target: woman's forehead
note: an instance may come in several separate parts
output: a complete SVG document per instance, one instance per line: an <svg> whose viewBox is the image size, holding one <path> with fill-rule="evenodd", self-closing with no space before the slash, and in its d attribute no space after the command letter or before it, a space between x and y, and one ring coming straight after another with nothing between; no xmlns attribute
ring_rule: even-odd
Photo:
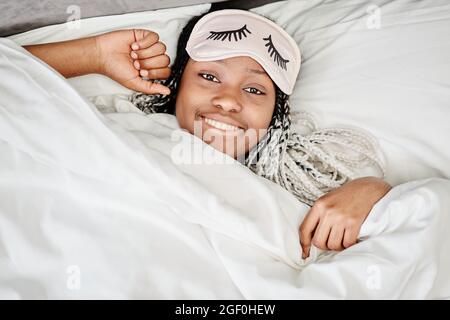
<svg viewBox="0 0 450 320"><path fill-rule="evenodd" d="M261 65L254 59L250 57L244 56L240 56L234 57L218 60L208 61L196 61L190 58L190 62L197 65L201 66L205 65L210 66L216 65L234 69L238 69L243 71L266 76L270 78L267 73Z"/></svg>

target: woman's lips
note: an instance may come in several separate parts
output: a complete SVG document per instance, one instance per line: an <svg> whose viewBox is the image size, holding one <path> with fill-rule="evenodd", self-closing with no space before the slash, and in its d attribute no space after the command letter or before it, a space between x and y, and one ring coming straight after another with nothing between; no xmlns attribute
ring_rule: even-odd
<svg viewBox="0 0 450 320"><path fill-rule="evenodd" d="M216 129L226 133L228 134L233 133L239 133L244 132L244 129L240 127L223 122L213 119L210 118L203 115L199 117L202 119L202 123L208 128Z"/></svg>
<svg viewBox="0 0 450 320"><path fill-rule="evenodd" d="M223 124L232 126L240 128L245 130L245 126L239 122L231 118L224 116L223 116L218 113L213 112L209 112L207 113L201 113L197 115L200 117L205 118L216 121Z"/></svg>

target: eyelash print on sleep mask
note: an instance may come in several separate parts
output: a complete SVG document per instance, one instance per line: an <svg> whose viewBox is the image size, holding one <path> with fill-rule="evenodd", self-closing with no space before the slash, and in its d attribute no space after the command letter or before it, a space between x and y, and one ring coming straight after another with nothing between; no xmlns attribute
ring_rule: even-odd
<svg viewBox="0 0 450 320"><path fill-rule="evenodd" d="M233 34L235 42L236 41L238 41L237 36L238 34L239 36L239 40L241 40L242 36L247 37L246 33L244 32L252 33L247 29L247 25L245 25L241 28L236 30L226 31L220 31L218 32L214 31L210 31L210 36L206 39L220 40L224 41L228 36L228 41L231 41L231 37Z"/></svg>
<svg viewBox="0 0 450 320"><path fill-rule="evenodd" d="M301 61L300 51L297 44L289 34L274 22L260 15L245 10L227 9L212 12L202 17L195 25L187 42L186 51L191 58L196 61L215 61L240 56L247 56L252 58L260 64L283 93L291 95L300 69Z"/></svg>
<svg viewBox="0 0 450 320"><path fill-rule="evenodd" d="M210 36L206 39L219 40L223 41L227 39L232 42L232 36L234 37L234 41L238 41L238 35L240 40L242 40L242 36L247 37L246 31L251 34L251 31L247 29L247 25L245 25L241 28L236 30L224 31L210 31ZM274 61L281 67L286 70L287 70L286 64L290 61L283 58L279 53L274 46L270 34L267 38L263 38L263 40L268 42L264 45L267 47L271 57L273 56Z"/></svg>
<svg viewBox="0 0 450 320"><path fill-rule="evenodd" d="M275 62L284 69L287 70L286 64L290 61L288 60L283 58L279 53L274 46L272 42L271 36L270 34L267 38L263 38L263 40L268 41L265 46L267 47L271 57L273 56Z"/></svg>

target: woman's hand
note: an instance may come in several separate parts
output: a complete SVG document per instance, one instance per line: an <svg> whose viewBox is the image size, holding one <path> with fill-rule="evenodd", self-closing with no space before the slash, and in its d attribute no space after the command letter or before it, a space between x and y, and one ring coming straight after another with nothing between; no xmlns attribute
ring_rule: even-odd
<svg viewBox="0 0 450 320"><path fill-rule="evenodd" d="M141 76L150 79L165 79L169 77L171 72L169 67L170 59L166 53L166 46L160 41L157 33L151 31L139 29L133 29L131 30L123 30L106 33L95 37L97 46L99 68L100 72L130 89L149 94L154 94L158 93L167 95L171 92L168 87L149 81L143 80Z"/></svg>
<svg viewBox="0 0 450 320"><path fill-rule="evenodd" d="M317 200L304 219L300 227L300 241L302 248L304 258L309 256L311 243L319 249L340 251L355 244L361 227L372 208L392 187L387 182L375 177L364 177L346 183L340 187L324 195Z"/></svg>

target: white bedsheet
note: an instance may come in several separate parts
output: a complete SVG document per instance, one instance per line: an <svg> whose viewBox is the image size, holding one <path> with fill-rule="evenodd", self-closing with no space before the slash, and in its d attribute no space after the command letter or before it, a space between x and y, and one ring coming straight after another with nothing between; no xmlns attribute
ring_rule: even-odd
<svg viewBox="0 0 450 320"><path fill-rule="evenodd" d="M360 298L450 298L449 255L450 233L446 231L450 217L450 181L436 178L412 182L397 186L375 206L362 228L360 243L338 254L313 250L311 259L301 260L297 228L307 209L285 190L253 174L236 162L226 165L176 165L170 160L174 147L204 146L208 160L223 156L186 133L177 133L187 140L177 141L172 139L174 119L169 116L147 116L137 112L102 114L63 78L10 40L0 40L0 298L254 298L263 299Z"/></svg>

